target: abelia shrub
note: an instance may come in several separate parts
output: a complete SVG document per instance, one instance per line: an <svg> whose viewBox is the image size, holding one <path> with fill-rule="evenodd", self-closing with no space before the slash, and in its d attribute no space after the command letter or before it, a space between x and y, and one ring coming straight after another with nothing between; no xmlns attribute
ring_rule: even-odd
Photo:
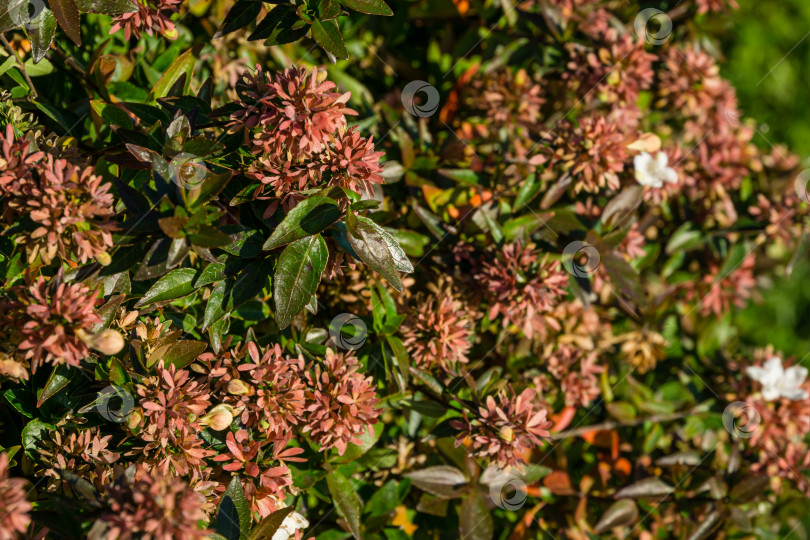
<svg viewBox="0 0 810 540"><path fill-rule="evenodd" d="M810 380L803 356L756 341L739 322L806 265L809 170L742 113L733 85L722 76L720 48L712 33L737 5L729 1L699 0L653 6L593 0L407 2L374 0L194 1L172 0L13 0L0 16L0 220L0 538L183 539L422 538L777 538L807 535L810 458Z"/></svg>

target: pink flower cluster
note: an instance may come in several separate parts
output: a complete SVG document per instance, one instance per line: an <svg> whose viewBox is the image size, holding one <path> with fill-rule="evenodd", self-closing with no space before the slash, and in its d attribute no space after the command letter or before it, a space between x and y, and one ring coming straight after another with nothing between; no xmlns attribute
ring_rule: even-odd
<svg viewBox="0 0 810 540"><path fill-rule="evenodd" d="M324 80L325 73L315 69L310 73L304 68L290 68L274 76L257 66L255 73L245 73L240 88L240 110L232 114L230 125L232 129L245 129L246 135L254 133L252 140L253 150L257 157L248 174L262 183L272 187L274 197L280 198L292 192L319 186L340 186L356 191L372 191L371 184L382 183L382 168L378 163L384 152L375 151L373 138L366 139L360 135L356 128L347 128L346 115L355 115L355 111L345 106L351 94L336 92L334 82ZM256 191L256 197L263 192L261 188Z"/></svg>

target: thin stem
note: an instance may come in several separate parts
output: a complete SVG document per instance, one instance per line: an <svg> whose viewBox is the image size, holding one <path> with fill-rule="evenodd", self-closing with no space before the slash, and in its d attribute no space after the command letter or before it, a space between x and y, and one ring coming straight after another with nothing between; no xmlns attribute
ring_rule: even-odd
<svg viewBox="0 0 810 540"><path fill-rule="evenodd" d="M11 45L3 34L0 34L0 40L6 48L15 58L18 64L24 78L29 87L32 98L36 99L38 96L37 92L32 81L27 73L23 59L18 55L16 51Z"/></svg>

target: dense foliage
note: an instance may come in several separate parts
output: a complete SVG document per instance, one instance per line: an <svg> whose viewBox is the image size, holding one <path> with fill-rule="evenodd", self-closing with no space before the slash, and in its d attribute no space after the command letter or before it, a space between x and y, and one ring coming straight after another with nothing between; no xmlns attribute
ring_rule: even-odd
<svg viewBox="0 0 810 540"><path fill-rule="evenodd" d="M651 5L607 0L235 0L10 0L0 15L0 212L4 223L0 252L0 538L182 539L400 538L806 538L810 533L810 381L801 361L769 346L750 347L735 325L737 312L768 292L772 279L800 267L806 253L809 173L786 148L755 145L756 124L741 117L734 87L720 75L713 24L737 6L732 0L682 0Z"/></svg>

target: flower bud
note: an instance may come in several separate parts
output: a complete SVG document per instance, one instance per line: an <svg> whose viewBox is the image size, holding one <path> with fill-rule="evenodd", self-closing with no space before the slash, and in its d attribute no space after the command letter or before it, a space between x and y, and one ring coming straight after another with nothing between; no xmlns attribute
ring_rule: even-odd
<svg viewBox="0 0 810 540"><path fill-rule="evenodd" d="M124 339L119 332L111 329L106 329L97 334L90 334L81 329L77 329L75 333L87 346L100 352L105 355L112 355L116 354L122 350L125 344Z"/></svg>
<svg viewBox="0 0 810 540"><path fill-rule="evenodd" d="M233 420L233 410L231 406L226 404L220 404L211 409L200 421L201 424L209 427L215 431L221 431L230 426Z"/></svg>
<svg viewBox="0 0 810 540"><path fill-rule="evenodd" d="M228 383L227 390L229 394L234 395L248 395L251 390L249 386L244 382L237 379L233 379Z"/></svg>
<svg viewBox="0 0 810 540"><path fill-rule="evenodd" d="M103 266L108 266L112 261L111 256L106 252L101 252L97 254L95 258L96 258L97 262Z"/></svg>
<svg viewBox="0 0 810 540"><path fill-rule="evenodd" d="M127 420L127 426L134 434L141 430L139 428L143 421L144 416L142 410L139 408L135 408L137 409L132 410Z"/></svg>
<svg viewBox="0 0 810 540"><path fill-rule="evenodd" d="M501 439L508 443L512 442L515 438L513 429L509 426L504 426L499 430L499 434Z"/></svg>

